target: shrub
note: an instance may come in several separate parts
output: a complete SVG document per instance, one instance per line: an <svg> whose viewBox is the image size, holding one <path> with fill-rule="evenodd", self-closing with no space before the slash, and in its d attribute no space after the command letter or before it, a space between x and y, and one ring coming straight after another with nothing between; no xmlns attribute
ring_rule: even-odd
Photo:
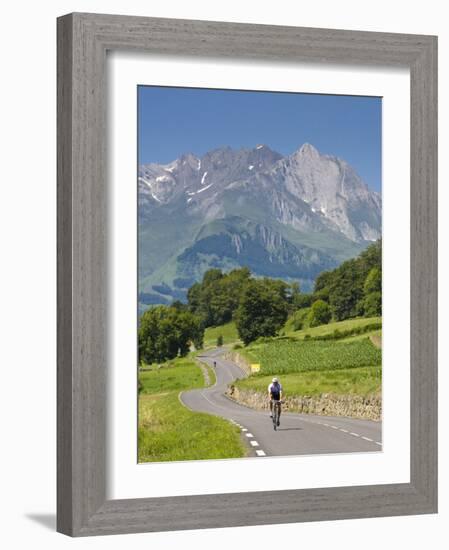
<svg viewBox="0 0 449 550"><path fill-rule="evenodd" d="M328 324L331 319L332 314L330 308L328 304L322 300L316 300L312 305L310 313L310 327L318 326L324 324Z"/></svg>
<svg viewBox="0 0 449 550"><path fill-rule="evenodd" d="M223 346L223 335L221 334L219 334L217 338L217 342L216 343L217 347L219 347Z"/></svg>
<svg viewBox="0 0 449 550"><path fill-rule="evenodd" d="M303 308L298 310L293 314L291 324L292 322L292 327L294 331L301 330L308 327L308 316L311 308Z"/></svg>

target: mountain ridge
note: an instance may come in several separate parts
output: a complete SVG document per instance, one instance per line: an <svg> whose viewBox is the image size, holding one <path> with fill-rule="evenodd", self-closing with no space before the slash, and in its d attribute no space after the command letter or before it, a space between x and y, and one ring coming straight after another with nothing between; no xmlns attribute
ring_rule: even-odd
<svg viewBox="0 0 449 550"><path fill-rule="evenodd" d="M309 287L320 270L333 268L343 260L354 255L381 236L381 195L369 188L356 172L346 161L335 156L321 154L312 144L306 143L290 155L283 156L262 143L253 148L233 149L227 146L215 149L200 157L187 153L167 164L152 163L140 165L138 175L139 205L139 290L146 294L154 292L156 301L158 292L152 287L163 284L173 289L173 297L180 297L185 289L174 284L175 279L197 281L208 267L218 267L227 270L247 264L258 275L263 276L265 271L281 278L297 280ZM205 231L209 232L207 243L203 241Z"/></svg>

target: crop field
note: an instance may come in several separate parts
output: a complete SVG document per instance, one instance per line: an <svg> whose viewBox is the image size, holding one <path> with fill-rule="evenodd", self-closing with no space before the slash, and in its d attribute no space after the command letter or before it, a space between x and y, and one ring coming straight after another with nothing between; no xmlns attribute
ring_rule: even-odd
<svg viewBox="0 0 449 550"><path fill-rule="evenodd" d="M358 367L377 366L381 365L381 350L374 346L367 336L362 339L347 341L305 341L286 339L274 339L267 342L254 344L243 350L243 355L253 363L261 363L260 375L267 374L284 374L296 372L318 371L340 369L348 369Z"/></svg>

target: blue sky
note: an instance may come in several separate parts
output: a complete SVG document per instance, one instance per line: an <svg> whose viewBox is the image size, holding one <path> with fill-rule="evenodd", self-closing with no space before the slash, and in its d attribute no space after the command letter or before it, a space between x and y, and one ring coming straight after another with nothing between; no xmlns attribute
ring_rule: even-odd
<svg viewBox="0 0 449 550"><path fill-rule="evenodd" d="M252 148L262 143L284 155L291 154L307 141L323 153L338 156L350 163L371 188L380 191L381 185L381 97L344 96L312 94L201 89L138 86L139 164L152 162L167 163L188 152L201 156L208 151L226 145L236 148Z"/></svg>

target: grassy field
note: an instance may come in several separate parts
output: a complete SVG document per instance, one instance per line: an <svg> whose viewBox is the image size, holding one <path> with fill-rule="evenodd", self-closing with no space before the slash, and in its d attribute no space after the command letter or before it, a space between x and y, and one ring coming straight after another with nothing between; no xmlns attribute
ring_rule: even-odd
<svg viewBox="0 0 449 550"><path fill-rule="evenodd" d="M319 395L323 393L329 393L351 395L360 395L365 396L379 391L381 382L381 367L362 367L357 368L296 373L287 374L282 376L281 382L285 391L284 397L295 396L299 395L304 396L310 396ZM238 381L236 384L240 389L251 389L265 394L273 376L268 376L254 376L247 379Z"/></svg>
<svg viewBox="0 0 449 550"><path fill-rule="evenodd" d="M204 386L204 378L200 368L191 358L179 358L171 364L165 364L160 368L155 367L150 371L140 372L139 377L142 387L141 394L153 394L162 392L173 391L179 392L185 389L189 389L200 388Z"/></svg>
<svg viewBox="0 0 449 550"><path fill-rule="evenodd" d="M380 349L381 333L379 329L334 340L314 340L314 338L332 334L335 330L342 331L362 330L366 327L380 322L381 318L375 317L366 319L355 319L297 331L289 330L288 322L284 332L286 336L256 342L239 351L250 363L261 363L261 372L246 379L236 382L237 387L265 393L273 375L279 375L287 396L306 395L311 396L325 393L362 395L366 395L380 392L382 375L381 362L382 358ZM308 333L311 339L304 339Z"/></svg>
<svg viewBox="0 0 449 550"><path fill-rule="evenodd" d="M223 336L223 345L235 343L240 341L238 335L236 326L234 322L231 322L224 325L216 327L210 327L206 328L204 338L204 347L216 347L217 339L220 334Z"/></svg>
<svg viewBox="0 0 449 550"><path fill-rule="evenodd" d="M141 390L139 396L139 416L138 439L139 462L172 461L242 457L246 455L246 449L241 441L239 429L223 419L210 415L191 411L182 405L179 399L179 392L183 390L204 387L204 379L201 369L192 358L172 360L171 364L140 373ZM211 383L216 382L212 369L208 370Z"/></svg>

